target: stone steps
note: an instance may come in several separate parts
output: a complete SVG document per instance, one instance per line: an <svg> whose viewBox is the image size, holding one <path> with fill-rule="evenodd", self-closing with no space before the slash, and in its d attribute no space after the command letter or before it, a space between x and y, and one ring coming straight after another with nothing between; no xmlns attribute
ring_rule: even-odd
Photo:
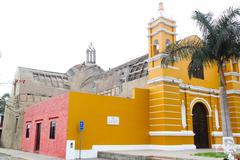
<svg viewBox="0 0 240 160"><path fill-rule="evenodd" d="M157 156L159 157L151 156L135 155L123 154L119 153L107 152L100 151L102 152L98 152L98 158L101 158L111 160L193 160L191 159L186 159L173 157Z"/></svg>

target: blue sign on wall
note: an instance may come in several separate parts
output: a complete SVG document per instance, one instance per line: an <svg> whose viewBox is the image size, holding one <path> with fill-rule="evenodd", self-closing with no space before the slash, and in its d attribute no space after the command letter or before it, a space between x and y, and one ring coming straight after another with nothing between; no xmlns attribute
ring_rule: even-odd
<svg viewBox="0 0 240 160"><path fill-rule="evenodd" d="M83 131L84 129L84 121L80 121L80 123L79 127L80 131Z"/></svg>

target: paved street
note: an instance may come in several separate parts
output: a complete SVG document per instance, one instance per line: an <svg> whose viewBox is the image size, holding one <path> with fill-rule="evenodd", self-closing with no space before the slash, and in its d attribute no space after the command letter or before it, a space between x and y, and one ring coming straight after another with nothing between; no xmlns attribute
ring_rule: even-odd
<svg viewBox="0 0 240 160"><path fill-rule="evenodd" d="M13 157L9 155L1 153L0 154L0 160L25 160L21 158L19 158Z"/></svg>
<svg viewBox="0 0 240 160"><path fill-rule="evenodd" d="M25 152L17 150L2 148L0 148L0 160L63 160L63 159L55 157L48 156L44 155L38 154L27 152ZM89 159L81 159L84 160L105 160L103 159L91 158Z"/></svg>
<svg viewBox="0 0 240 160"><path fill-rule="evenodd" d="M8 155L0 153L0 160L8 159L10 157Z"/></svg>

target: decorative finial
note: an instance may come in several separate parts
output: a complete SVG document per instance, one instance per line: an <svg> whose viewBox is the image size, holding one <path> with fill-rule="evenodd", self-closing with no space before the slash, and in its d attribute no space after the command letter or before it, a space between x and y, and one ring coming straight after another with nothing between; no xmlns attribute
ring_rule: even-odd
<svg viewBox="0 0 240 160"><path fill-rule="evenodd" d="M91 42L87 50L86 51L86 63L89 64L95 64L96 62L96 51L92 43L93 42Z"/></svg>
<svg viewBox="0 0 240 160"><path fill-rule="evenodd" d="M160 2L159 5L159 9L158 9L161 15L163 14L164 10L163 2Z"/></svg>

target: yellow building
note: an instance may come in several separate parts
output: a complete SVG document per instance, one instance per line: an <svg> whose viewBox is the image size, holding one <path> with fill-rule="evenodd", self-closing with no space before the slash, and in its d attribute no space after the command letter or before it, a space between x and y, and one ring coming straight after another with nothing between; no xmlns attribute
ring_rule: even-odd
<svg viewBox="0 0 240 160"><path fill-rule="evenodd" d="M149 35L149 63L148 67L149 101L149 127L150 143L158 145L179 145L183 148L193 147L202 148L210 148L222 143L221 120L219 101L219 81L217 67L197 70L192 79L189 79L187 70L189 62L187 61L179 61L173 66L168 66L168 68L162 68L160 63L164 53L166 46L176 41L176 22L161 15L160 17L150 22L148 27ZM239 107L240 103L240 98L239 63L231 61L225 66L225 75L227 82L227 90L232 127L235 143L240 144L240 135L239 131L240 127L240 111ZM189 38L198 38L195 36L190 36Z"/></svg>
<svg viewBox="0 0 240 160"><path fill-rule="evenodd" d="M55 97L45 102L33 106L25 112L25 118L24 122L26 133L28 132L28 137L23 137L23 148L27 151L33 151L34 143L29 142L29 135L36 133L29 131L31 125L36 126L37 122L42 121L42 123L47 120L46 125L53 119L60 119L54 121L54 131L62 126L61 140L65 143L59 145L64 146L59 154L55 149L53 141L48 142L48 138L43 142L39 141L37 148L41 148L41 144L43 143L48 145L47 149L40 149L40 153L44 153L52 155L64 156L68 159L75 158L79 155L80 148L82 157L92 157L96 156L97 151L110 150L135 150L152 149L175 150L202 148L215 148L222 143L221 114L219 103L219 87L217 67L197 70L192 79L189 79L187 69L189 61L179 61L173 66L169 66L166 68L161 67L161 59L165 55L164 51L167 45L176 41L176 22L161 15L156 19L151 21L148 26L149 36L148 80L146 87L142 89L133 89L133 98L126 98L71 92L62 97ZM227 90L233 135L236 144L240 144L240 82L239 63L231 61L225 65L225 75L227 82ZM79 127L79 121L85 122L85 128L80 134ZM59 106L66 108L58 112ZM41 115L37 120L35 114ZM44 129L45 133L48 134L48 129ZM187 38L196 38L196 36L191 36ZM51 108L51 115L47 110Z"/></svg>

